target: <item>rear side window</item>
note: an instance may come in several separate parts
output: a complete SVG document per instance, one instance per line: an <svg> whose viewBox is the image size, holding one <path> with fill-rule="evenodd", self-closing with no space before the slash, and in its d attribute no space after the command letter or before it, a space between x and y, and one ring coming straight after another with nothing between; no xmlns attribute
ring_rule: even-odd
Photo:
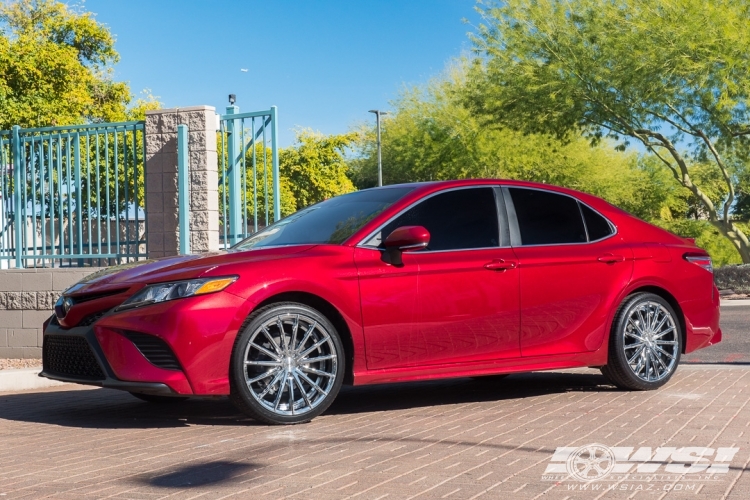
<svg viewBox="0 0 750 500"><path fill-rule="evenodd" d="M495 247L499 246L499 231L497 209L493 188L488 187L453 190L435 195L419 203L393 220L366 243L383 248L382 242L392 231L401 226L424 226L430 233L430 240L427 250L437 251Z"/></svg>
<svg viewBox="0 0 750 500"><path fill-rule="evenodd" d="M587 206L583 204L580 204L589 238L589 241L597 241L613 234L613 230L609 223L603 217Z"/></svg>
<svg viewBox="0 0 750 500"><path fill-rule="evenodd" d="M585 229L577 201L571 197L545 191L519 188L509 188L518 221L522 245L541 245L575 243L582 243L587 241Z"/></svg>

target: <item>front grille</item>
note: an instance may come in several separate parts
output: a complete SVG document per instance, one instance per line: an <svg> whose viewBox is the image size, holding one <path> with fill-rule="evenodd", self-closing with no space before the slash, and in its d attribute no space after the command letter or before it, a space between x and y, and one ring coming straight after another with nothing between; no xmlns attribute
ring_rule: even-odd
<svg viewBox="0 0 750 500"><path fill-rule="evenodd" d="M89 294L77 295L71 296L76 304L111 296L119 294L124 292L128 290L128 288L119 288L121 289L107 290L109 291L91 293Z"/></svg>
<svg viewBox="0 0 750 500"><path fill-rule="evenodd" d="M139 350L147 360L157 367L169 370L181 370L181 367L174 353L165 341L156 336L129 331L125 331L124 334Z"/></svg>
<svg viewBox="0 0 750 500"><path fill-rule="evenodd" d="M85 317L79 322L77 326L81 327L82 326L90 326L97 321L109 311L105 310L104 311L100 311L96 313L91 314Z"/></svg>
<svg viewBox="0 0 750 500"><path fill-rule="evenodd" d="M73 336L48 335L44 337L43 346L43 361L44 371L53 374L68 376L72 378L91 380L104 380L105 376L94 355L88 342L83 337Z"/></svg>

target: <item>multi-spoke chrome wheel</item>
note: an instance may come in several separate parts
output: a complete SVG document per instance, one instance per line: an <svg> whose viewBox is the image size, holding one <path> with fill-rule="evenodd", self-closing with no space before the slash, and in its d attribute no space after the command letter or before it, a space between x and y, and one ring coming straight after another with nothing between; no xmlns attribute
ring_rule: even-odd
<svg viewBox="0 0 750 500"><path fill-rule="evenodd" d="M259 311L238 338L235 349L233 390L242 400L241 408L255 417L270 423L295 423L309 420L326 409L337 393L342 380L341 342L335 329L330 322L316 311L300 304L284 303Z"/></svg>
<svg viewBox="0 0 750 500"><path fill-rule="evenodd" d="M601 371L619 387L634 390L654 389L666 383L675 371L679 361L682 348L682 334L680 324L672 306L662 297L649 293L638 293L627 298L620 307L614 323L610 340L608 364Z"/></svg>
<svg viewBox="0 0 750 500"><path fill-rule="evenodd" d="M655 382L667 377L674 369L677 359L677 329L674 318L662 304L652 301L642 301L636 307L632 309L622 332L624 337L623 348L630 368L637 377L647 382Z"/></svg>
<svg viewBox="0 0 750 500"><path fill-rule="evenodd" d="M304 414L312 410L325 399L334 383L337 370L337 358L331 336L315 319L303 314L284 313L270 319L256 329L246 347L245 354L246 384L257 401L273 412L282 415Z"/></svg>

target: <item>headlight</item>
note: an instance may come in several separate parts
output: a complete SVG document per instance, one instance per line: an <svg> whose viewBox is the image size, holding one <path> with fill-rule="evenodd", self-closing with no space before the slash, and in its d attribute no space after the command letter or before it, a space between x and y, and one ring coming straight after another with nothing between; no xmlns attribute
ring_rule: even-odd
<svg viewBox="0 0 750 500"><path fill-rule="evenodd" d="M238 279L237 275L232 277L194 279L167 283L161 283L147 286L125 301L117 310L127 309L181 298L212 293L220 291L224 289Z"/></svg>

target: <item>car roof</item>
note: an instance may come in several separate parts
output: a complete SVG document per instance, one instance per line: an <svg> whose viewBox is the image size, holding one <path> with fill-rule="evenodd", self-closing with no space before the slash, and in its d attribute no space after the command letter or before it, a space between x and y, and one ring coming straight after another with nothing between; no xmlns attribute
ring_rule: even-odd
<svg viewBox="0 0 750 500"><path fill-rule="evenodd" d="M413 189L395 203L387 212L396 212L410 205L420 199L431 194L447 189L476 186L497 186L539 189L571 196L590 206L604 215L617 226L619 221L623 216L633 220L634 217L621 209L594 195L572 189L550 184L536 182L494 178L477 179L447 180L395 184L371 188L367 190L380 190L409 187ZM379 216L375 218L347 239L344 244L354 244L381 224L384 218Z"/></svg>
<svg viewBox="0 0 750 500"><path fill-rule="evenodd" d="M421 195L430 192L437 191L454 187L460 187L485 185L496 185L542 189L570 195L579 198L583 201L595 200L595 204L603 202L609 204L600 198L584 192L573 189L545 183L517 180L497 178L481 178L477 179L445 180L395 184L369 189L386 189L400 187L410 187L414 188L413 194L417 194Z"/></svg>

